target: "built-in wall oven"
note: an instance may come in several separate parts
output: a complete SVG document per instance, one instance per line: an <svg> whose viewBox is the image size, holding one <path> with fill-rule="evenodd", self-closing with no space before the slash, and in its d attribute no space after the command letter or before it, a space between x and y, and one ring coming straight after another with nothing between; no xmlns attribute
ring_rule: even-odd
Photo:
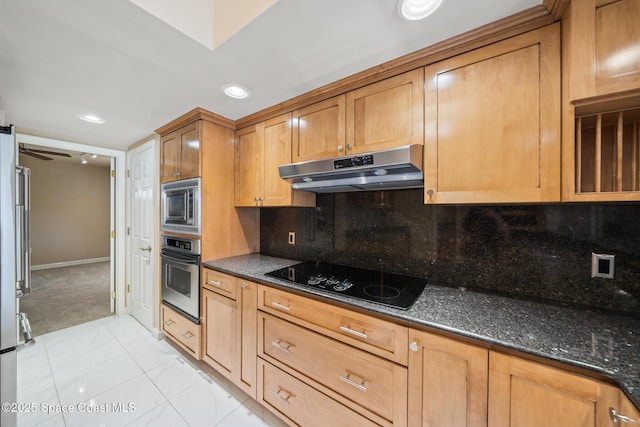
<svg viewBox="0 0 640 427"><path fill-rule="evenodd" d="M161 258L162 266L162 298L163 302L180 312L195 323L199 323L200 301L199 271L200 267L200 240L168 235L162 235L162 242Z"/></svg>
<svg viewBox="0 0 640 427"><path fill-rule="evenodd" d="M201 229L201 208L200 204L201 196L201 178L194 178L177 181L162 184L161 229L165 231L198 235L200 235Z"/></svg>

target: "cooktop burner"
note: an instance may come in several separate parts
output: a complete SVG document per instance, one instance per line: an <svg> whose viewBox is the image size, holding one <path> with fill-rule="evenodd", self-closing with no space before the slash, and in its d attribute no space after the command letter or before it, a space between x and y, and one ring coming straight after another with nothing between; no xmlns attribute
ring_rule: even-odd
<svg viewBox="0 0 640 427"><path fill-rule="evenodd" d="M307 261L267 273L268 276L317 288L365 300L387 305L395 308L408 309L421 294L427 282L425 279L391 273L317 262L313 261Z"/></svg>

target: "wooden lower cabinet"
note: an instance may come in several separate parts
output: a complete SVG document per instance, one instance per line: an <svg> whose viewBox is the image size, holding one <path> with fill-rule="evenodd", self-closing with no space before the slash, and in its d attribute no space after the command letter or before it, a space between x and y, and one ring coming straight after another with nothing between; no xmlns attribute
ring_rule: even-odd
<svg viewBox="0 0 640 427"><path fill-rule="evenodd" d="M376 424L361 415L278 368L258 358L258 401L281 418L292 425L325 427L329 426L333 427L372 426Z"/></svg>
<svg viewBox="0 0 640 427"><path fill-rule="evenodd" d="M258 349L260 357L284 368L292 370L298 378L322 392L345 404L348 402L350 408L381 425L394 426L406 425L407 415L407 369L390 361L330 338L266 313L258 313Z"/></svg>
<svg viewBox="0 0 640 427"><path fill-rule="evenodd" d="M201 326L189 320L174 310L163 304L161 305L162 325L163 332L173 341L198 360L201 359Z"/></svg>
<svg viewBox="0 0 640 427"><path fill-rule="evenodd" d="M619 406L612 408L616 414L620 415L622 420L626 419L628 424L635 424L640 425L640 412L626 396L622 391L620 391ZM624 422L621 423L624 424Z"/></svg>
<svg viewBox="0 0 640 427"><path fill-rule="evenodd" d="M225 291L215 292L206 288L202 288L203 343L204 353L202 359L252 397L256 399L256 346L257 284L246 280L236 279L233 286L239 288L233 292L237 299L229 298L220 293ZM211 278L214 274L204 276Z"/></svg>
<svg viewBox="0 0 640 427"><path fill-rule="evenodd" d="M516 357L491 351L489 367L489 392L488 421L490 427L545 427L552 426L575 427L601 427L619 425L612 422L608 408L617 406L619 401L619 390L614 386L575 374Z"/></svg>
<svg viewBox="0 0 640 427"><path fill-rule="evenodd" d="M487 419L488 349L446 338L411 328L409 332L410 342L409 363L408 422L409 426L487 427Z"/></svg>
<svg viewBox="0 0 640 427"><path fill-rule="evenodd" d="M233 381L233 375L237 369L237 361L235 341L238 326L237 315L238 310L236 301L208 290L202 290L202 311L204 319L204 352L203 359L220 373L229 379Z"/></svg>

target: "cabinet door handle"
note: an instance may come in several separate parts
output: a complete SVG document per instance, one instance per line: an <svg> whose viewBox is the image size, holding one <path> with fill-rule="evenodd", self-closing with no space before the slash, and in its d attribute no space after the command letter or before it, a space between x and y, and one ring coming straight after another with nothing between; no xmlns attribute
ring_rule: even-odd
<svg viewBox="0 0 640 427"><path fill-rule="evenodd" d="M346 146L347 150L353 149L352 148L352 144L346 144Z"/></svg>
<svg viewBox="0 0 640 427"><path fill-rule="evenodd" d="M344 150L344 147L342 145L338 145L337 147L337 151L339 151L340 152Z"/></svg>
<svg viewBox="0 0 640 427"><path fill-rule="evenodd" d="M414 352L418 352L419 350L419 345L416 341L412 341L409 346L410 350Z"/></svg>
<svg viewBox="0 0 640 427"><path fill-rule="evenodd" d="M343 381L352 386L357 388L362 391L366 392L368 388L364 386L365 382L363 378L361 383L356 382L350 379L350 378L352 374L348 372L346 376L342 376L338 377Z"/></svg>
<svg viewBox="0 0 640 427"><path fill-rule="evenodd" d="M610 417L614 424L619 422L627 424L640 424L640 420L635 419L619 414L614 408L610 407L609 409L609 413Z"/></svg>
<svg viewBox="0 0 640 427"><path fill-rule="evenodd" d="M290 350L293 346L293 345L285 341L283 341L279 339L277 342L271 342L271 345L280 350L288 354L290 354ZM287 345L282 345L282 343L284 343Z"/></svg>
<svg viewBox="0 0 640 427"><path fill-rule="evenodd" d="M279 387L277 391L272 391L271 394L283 402L288 405L290 403L289 400L290 399L292 395L291 394L285 390ZM285 392L286 393L286 397L285 397L280 394L281 392Z"/></svg>
<svg viewBox="0 0 640 427"><path fill-rule="evenodd" d="M290 311L290 307L288 306L283 305L278 302L273 301L272 303L271 303L273 307L283 310L288 311Z"/></svg>
<svg viewBox="0 0 640 427"><path fill-rule="evenodd" d="M216 287L221 287L222 285L220 281L214 280L208 280L208 282L207 283L211 285L218 286Z"/></svg>
<svg viewBox="0 0 640 427"><path fill-rule="evenodd" d="M356 336L360 338L367 339L368 339L368 335L364 334L366 333L356 331L345 326L340 326L340 330L345 332Z"/></svg>
<svg viewBox="0 0 640 427"><path fill-rule="evenodd" d="M246 288L249 286L244 282L241 284L241 288L245 289Z"/></svg>
<svg viewBox="0 0 640 427"><path fill-rule="evenodd" d="M180 334L186 339L190 339L194 337L195 336L194 334L190 332L185 332L187 333Z"/></svg>
<svg viewBox="0 0 640 427"><path fill-rule="evenodd" d="M172 325L175 324L175 321L174 321L170 319L165 321L162 323L167 327Z"/></svg>

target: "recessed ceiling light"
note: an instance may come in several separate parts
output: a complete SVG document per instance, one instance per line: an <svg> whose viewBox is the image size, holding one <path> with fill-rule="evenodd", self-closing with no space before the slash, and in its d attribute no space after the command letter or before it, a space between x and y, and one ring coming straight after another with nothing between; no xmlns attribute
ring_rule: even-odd
<svg viewBox="0 0 640 427"><path fill-rule="evenodd" d="M83 120L92 123L101 124L105 122L105 120L95 115L91 114L82 114L78 116Z"/></svg>
<svg viewBox="0 0 640 427"><path fill-rule="evenodd" d="M443 0L399 0L398 5L398 12L401 17L406 20L413 21L423 19L435 12L442 4Z"/></svg>
<svg viewBox="0 0 640 427"><path fill-rule="evenodd" d="M250 96L249 90L239 85L234 84L230 84L222 87L222 91L228 96L232 98L238 99L242 99L246 98Z"/></svg>

